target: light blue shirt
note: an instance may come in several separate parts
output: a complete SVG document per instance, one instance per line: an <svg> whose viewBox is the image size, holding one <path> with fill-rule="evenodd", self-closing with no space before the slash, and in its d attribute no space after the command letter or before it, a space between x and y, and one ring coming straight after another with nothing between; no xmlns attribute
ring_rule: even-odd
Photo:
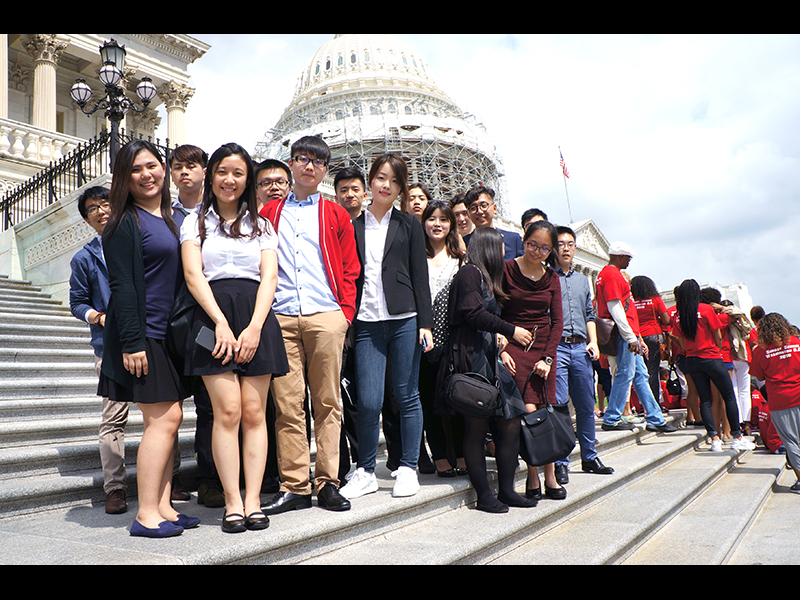
<svg viewBox="0 0 800 600"><path fill-rule="evenodd" d="M278 228L278 281L273 304L274 313L289 316L309 315L340 310L340 306L332 291L325 271L320 243L319 215L321 194L312 195L307 200L299 202L293 192L289 194L281 213Z"/></svg>

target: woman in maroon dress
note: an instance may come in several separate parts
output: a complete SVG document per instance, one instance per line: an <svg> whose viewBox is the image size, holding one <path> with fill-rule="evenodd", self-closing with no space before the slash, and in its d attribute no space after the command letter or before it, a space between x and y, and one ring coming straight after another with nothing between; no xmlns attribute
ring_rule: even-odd
<svg viewBox="0 0 800 600"><path fill-rule="evenodd" d="M557 246L557 233L555 227L547 221L539 220L526 227L524 242L525 252L523 256L507 261L504 266L503 290L509 297L502 310L501 318L510 323L534 333L534 342L525 348L510 339L501 359L513 376L523 396L528 412L532 412L547 402L556 404L556 358L563 327L562 304L559 276L552 268L555 259L554 250ZM545 496L552 499L562 499L566 497L566 489L559 485L555 477L554 464L544 465L545 477ZM541 487L537 467L529 465L526 492L529 498L541 498Z"/></svg>

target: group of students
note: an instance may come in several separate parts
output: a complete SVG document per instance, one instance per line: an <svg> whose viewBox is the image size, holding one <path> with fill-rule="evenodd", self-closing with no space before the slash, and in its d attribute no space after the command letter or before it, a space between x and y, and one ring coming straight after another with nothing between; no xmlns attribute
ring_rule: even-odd
<svg viewBox="0 0 800 600"><path fill-rule="evenodd" d="M171 502L177 432L182 420L182 401L191 395L208 398L213 423L209 445L224 496L223 532L267 529L271 515L310 507L314 491L320 507L336 511L349 510L352 500L377 490L376 463L381 417L388 394L396 405L400 450L395 460L393 496L407 497L419 491L417 469L424 428L440 476L467 474L477 493L479 510L505 513L509 506L533 507L542 496L537 466L529 465L526 495L514 491L514 476L519 460L520 416L556 399L554 358L562 336L562 299L558 276L553 269L558 241L557 228L541 217L524 221L524 236L494 228L494 192L480 185L451 202L435 201L421 183L409 186L406 162L395 153L376 158L367 177L352 167L336 174L337 203L325 200L317 189L328 171L331 151L321 138L308 136L293 143L288 164L271 161L256 168L246 150L235 144L222 145L202 166L183 159L186 180L179 174L175 184L187 188L192 168L203 172L195 205L174 205L166 182L166 166L157 148L143 140L130 141L116 156L108 199L91 204L85 217L102 235L102 248L94 248L107 269L106 310L72 309L92 325L93 338L102 349L98 394L114 404L137 403L144 415L144 432L137 456L138 512L129 534L147 537L171 537L198 525L199 519L176 512ZM504 385L504 401L492 417L480 419L454 413L442 392L448 372L481 372ZM344 483L339 477L342 436L341 365L349 353L355 365L357 466ZM260 498L268 447L267 396L275 403L274 427L280 491L265 505ZM499 478L499 494L492 494L486 472L486 436L491 431ZM562 500L567 492L556 479L553 465L544 465L545 497ZM176 342L175 307L188 300L195 305L182 337ZM308 419L313 419L317 449L312 482Z"/></svg>

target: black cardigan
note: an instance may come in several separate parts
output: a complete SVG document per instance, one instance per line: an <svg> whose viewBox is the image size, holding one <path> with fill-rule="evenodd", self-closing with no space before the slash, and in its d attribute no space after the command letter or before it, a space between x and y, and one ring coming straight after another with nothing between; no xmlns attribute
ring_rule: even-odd
<svg viewBox="0 0 800 600"><path fill-rule="evenodd" d="M111 289L111 298L109 302L103 339L104 348L102 368L103 374L127 389L133 389L136 377L124 368L122 353L134 354L145 350L146 326L147 317L145 280L141 230L136 216L130 210L121 220L117 230L107 238L103 238L103 249L109 276L109 285ZM182 267L178 275L181 281L183 277ZM178 290L180 281L175 285Z"/></svg>
<svg viewBox="0 0 800 600"><path fill-rule="evenodd" d="M382 279L385 297L389 314L395 315L410 312L417 312L417 328L430 328L434 325L428 275L428 265L424 233L421 224L417 218L393 209L384 248ZM364 282L365 246L365 214L363 213L353 221L358 257L362 266L357 283L356 316L360 305Z"/></svg>

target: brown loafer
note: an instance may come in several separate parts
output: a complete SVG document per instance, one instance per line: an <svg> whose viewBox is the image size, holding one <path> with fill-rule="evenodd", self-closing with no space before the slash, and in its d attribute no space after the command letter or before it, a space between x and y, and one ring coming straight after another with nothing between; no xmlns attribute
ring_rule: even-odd
<svg viewBox="0 0 800 600"><path fill-rule="evenodd" d="M126 500L126 492L122 489L117 489L111 491L107 496L105 508L105 512L108 514L122 514L128 511L128 506Z"/></svg>

